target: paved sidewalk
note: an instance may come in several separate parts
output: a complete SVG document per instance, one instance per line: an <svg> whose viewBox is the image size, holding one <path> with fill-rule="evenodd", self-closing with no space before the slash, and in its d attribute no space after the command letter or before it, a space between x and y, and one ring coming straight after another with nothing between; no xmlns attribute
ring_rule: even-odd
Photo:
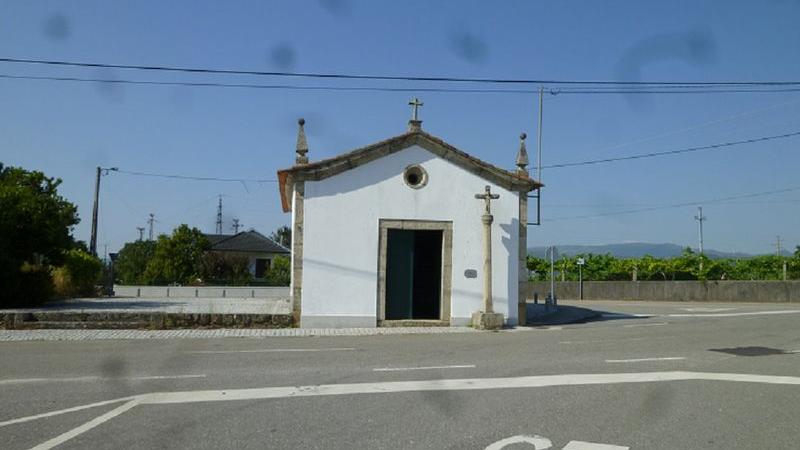
<svg viewBox="0 0 800 450"><path fill-rule="evenodd" d="M362 328L316 329L288 328L282 329L184 329L162 330L0 330L0 341L71 341L127 339L134 340L159 339L193 339L216 338L256 338L289 337L336 336L365 336L388 335L425 334L450 334L486 332L467 327L399 327L395 328Z"/></svg>

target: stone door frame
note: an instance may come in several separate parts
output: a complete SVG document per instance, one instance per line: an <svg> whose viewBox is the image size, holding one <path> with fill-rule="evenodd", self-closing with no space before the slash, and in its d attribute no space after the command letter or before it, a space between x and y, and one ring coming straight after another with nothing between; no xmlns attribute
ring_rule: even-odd
<svg viewBox="0 0 800 450"><path fill-rule="evenodd" d="M377 320L378 326L389 326L422 324L450 326L452 287L452 260L453 226L452 221L413 220L400 219L379 219L379 238L377 302ZM441 279L440 308L440 320L386 320L385 316L386 306L386 277L388 233L388 229L411 230L442 230L442 256Z"/></svg>

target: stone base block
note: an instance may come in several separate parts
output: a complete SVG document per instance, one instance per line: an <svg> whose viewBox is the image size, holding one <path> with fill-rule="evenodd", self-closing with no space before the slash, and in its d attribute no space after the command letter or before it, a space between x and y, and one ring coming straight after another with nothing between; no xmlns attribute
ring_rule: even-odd
<svg viewBox="0 0 800 450"><path fill-rule="evenodd" d="M483 330L495 330L502 329L504 324L504 316L500 313L487 313L478 311L472 314L472 327Z"/></svg>

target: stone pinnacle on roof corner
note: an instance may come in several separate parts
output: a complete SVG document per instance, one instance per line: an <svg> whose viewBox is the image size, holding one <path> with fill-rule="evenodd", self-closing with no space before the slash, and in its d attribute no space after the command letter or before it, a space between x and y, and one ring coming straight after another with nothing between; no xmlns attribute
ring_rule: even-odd
<svg viewBox="0 0 800 450"><path fill-rule="evenodd" d="M527 167L529 160L526 148L525 139L527 138L527 134L523 132L520 135L520 146L516 160L516 164L518 168L518 174L524 176L528 177Z"/></svg>
<svg viewBox="0 0 800 450"><path fill-rule="evenodd" d="M296 146L296 164L308 164L309 161L307 155L308 151L308 147L307 140L305 134L304 128L305 120L302 118L298 118L298 132Z"/></svg>

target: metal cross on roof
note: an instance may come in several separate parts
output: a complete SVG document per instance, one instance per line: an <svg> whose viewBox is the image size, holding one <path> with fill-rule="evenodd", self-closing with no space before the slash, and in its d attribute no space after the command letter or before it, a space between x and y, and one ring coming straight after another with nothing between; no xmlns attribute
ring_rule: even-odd
<svg viewBox="0 0 800 450"><path fill-rule="evenodd" d="M419 100L419 99L415 97L415 98L411 100L408 104L413 108L412 120L417 122L418 118L418 111L419 107L423 106L425 104Z"/></svg>
<svg viewBox="0 0 800 450"><path fill-rule="evenodd" d="M499 194L491 194L490 186L486 185L484 194L475 194L475 199L480 199L485 201L485 215L491 215L490 208L490 204L491 200L499 198Z"/></svg>

